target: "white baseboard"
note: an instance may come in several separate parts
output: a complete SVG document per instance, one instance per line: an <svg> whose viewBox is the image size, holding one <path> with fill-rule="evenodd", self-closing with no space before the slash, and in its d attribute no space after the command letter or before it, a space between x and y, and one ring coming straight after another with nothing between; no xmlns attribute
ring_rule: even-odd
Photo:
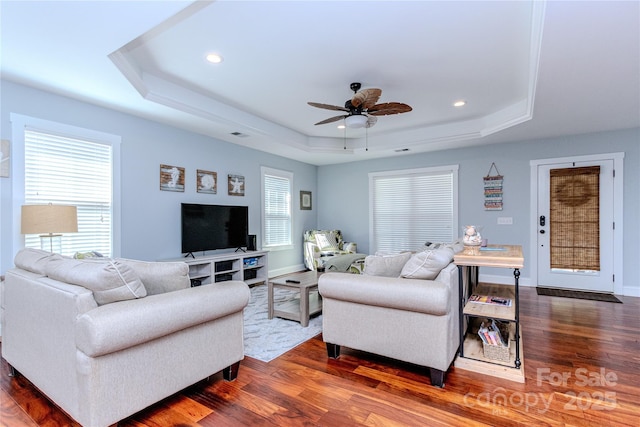
<svg viewBox="0 0 640 427"><path fill-rule="evenodd" d="M289 266L282 268L271 270L269 270L268 275L269 278L280 276L282 275L294 273L307 270L306 266L303 264L298 264L300 265Z"/></svg>
<svg viewBox="0 0 640 427"><path fill-rule="evenodd" d="M514 285L514 280L513 276L486 275L480 274L479 277L479 281L484 283L488 283L510 285ZM640 297L640 288L638 287L624 286L622 295L626 296ZM522 277L521 275L519 282L520 286L535 287L535 285L531 283L531 279L528 277Z"/></svg>
<svg viewBox="0 0 640 427"><path fill-rule="evenodd" d="M640 287L623 286L623 295L626 296L636 297L640 297Z"/></svg>

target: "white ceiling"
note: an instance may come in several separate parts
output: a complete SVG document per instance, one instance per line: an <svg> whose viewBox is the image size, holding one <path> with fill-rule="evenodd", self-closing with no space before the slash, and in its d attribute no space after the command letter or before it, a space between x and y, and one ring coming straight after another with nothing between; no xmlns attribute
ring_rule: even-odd
<svg viewBox="0 0 640 427"><path fill-rule="evenodd" d="M3 78L172 125L242 145L318 165L483 144L527 140L640 126L640 1L468 1L124 1L1 1L1 70ZM312 108L307 101L342 106L353 94L348 86L353 82L383 90L379 102L404 102L414 107L410 113L381 117L371 129L337 129L338 122L316 126L313 124L342 112ZM225 57L221 64L209 64L204 56L213 51ZM459 98L468 101L463 109L451 106Z"/></svg>

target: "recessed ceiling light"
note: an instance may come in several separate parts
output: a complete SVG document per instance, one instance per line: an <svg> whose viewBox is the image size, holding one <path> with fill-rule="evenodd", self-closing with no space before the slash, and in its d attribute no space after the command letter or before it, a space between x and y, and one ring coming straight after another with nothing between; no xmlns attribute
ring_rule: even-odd
<svg viewBox="0 0 640 427"><path fill-rule="evenodd" d="M342 124L340 124L336 127L339 129L345 129L346 127L344 123Z"/></svg>
<svg viewBox="0 0 640 427"><path fill-rule="evenodd" d="M453 103L454 108L455 107L461 107L466 105L466 101L464 100L459 100Z"/></svg>
<svg viewBox="0 0 640 427"><path fill-rule="evenodd" d="M221 63L223 60L222 56L218 55L220 54L211 53L206 56L207 61L211 62L212 63Z"/></svg>

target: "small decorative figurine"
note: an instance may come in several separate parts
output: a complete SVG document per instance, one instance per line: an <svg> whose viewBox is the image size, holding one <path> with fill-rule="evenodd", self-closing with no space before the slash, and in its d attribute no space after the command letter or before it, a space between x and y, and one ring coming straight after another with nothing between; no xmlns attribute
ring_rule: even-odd
<svg viewBox="0 0 640 427"><path fill-rule="evenodd" d="M463 244L469 246L480 246L482 242L482 238L478 227L472 225L464 226Z"/></svg>

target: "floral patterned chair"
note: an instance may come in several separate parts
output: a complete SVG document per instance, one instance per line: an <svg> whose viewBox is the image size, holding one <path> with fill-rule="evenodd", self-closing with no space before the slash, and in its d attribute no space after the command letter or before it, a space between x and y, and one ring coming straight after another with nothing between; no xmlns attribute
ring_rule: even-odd
<svg viewBox="0 0 640 427"><path fill-rule="evenodd" d="M308 230L304 232L304 259L306 267L310 270L321 271L336 271L349 272L359 274L362 272L366 255L357 253L357 244L352 242L344 242L341 230Z"/></svg>

